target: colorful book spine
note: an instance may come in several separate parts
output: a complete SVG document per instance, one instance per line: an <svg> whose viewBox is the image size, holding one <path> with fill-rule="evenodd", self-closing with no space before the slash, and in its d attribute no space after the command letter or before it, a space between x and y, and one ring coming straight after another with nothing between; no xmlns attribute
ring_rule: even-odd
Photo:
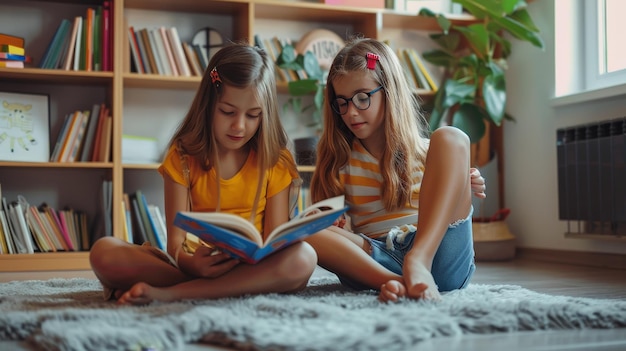
<svg viewBox="0 0 626 351"><path fill-rule="evenodd" d="M0 44L0 52L1 52L18 55L25 55L25 49L22 47L17 46L8 44Z"/></svg>

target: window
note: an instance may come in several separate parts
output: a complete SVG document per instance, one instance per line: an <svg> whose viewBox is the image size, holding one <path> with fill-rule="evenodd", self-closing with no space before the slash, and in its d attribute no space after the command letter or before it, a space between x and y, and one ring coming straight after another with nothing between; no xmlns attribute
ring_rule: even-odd
<svg viewBox="0 0 626 351"><path fill-rule="evenodd" d="M559 97L586 94L578 97L578 101L593 99L623 94L626 83L626 48L623 44L623 38L626 31L626 1L620 0L576 0L572 1L555 1L555 71L556 75L555 96Z"/></svg>

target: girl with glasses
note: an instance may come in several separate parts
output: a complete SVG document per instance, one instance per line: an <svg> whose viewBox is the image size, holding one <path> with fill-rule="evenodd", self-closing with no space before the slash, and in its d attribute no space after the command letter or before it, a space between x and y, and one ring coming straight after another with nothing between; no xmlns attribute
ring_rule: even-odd
<svg viewBox="0 0 626 351"><path fill-rule="evenodd" d="M317 252L319 265L337 274L342 283L356 289L378 289L381 301L395 301L402 297L432 299L440 299L440 292L463 288L468 284L475 269L472 233L472 211L471 196L484 197L485 183L478 170L470 169L470 142L466 134L454 127L440 127L430 135L418 102L410 89L398 58L390 47L376 40L359 38L351 41L336 55L329 71L324 108L324 129L318 145L317 163L311 183L312 202L342 194L346 195L350 228L333 226L307 239Z"/></svg>

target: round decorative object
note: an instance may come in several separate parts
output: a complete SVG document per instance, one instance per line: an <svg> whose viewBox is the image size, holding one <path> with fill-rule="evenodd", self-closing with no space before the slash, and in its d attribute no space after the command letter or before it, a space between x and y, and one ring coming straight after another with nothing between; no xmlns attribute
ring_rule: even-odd
<svg viewBox="0 0 626 351"><path fill-rule="evenodd" d="M192 39L192 45L198 45L207 63L216 52L220 49L226 45L225 40L223 35L217 30L209 27L206 27L201 29L195 33Z"/></svg>
<svg viewBox="0 0 626 351"><path fill-rule="evenodd" d="M310 50L315 55L322 69L327 70L329 69L336 54L340 50L345 46L345 42L338 34L326 29L315 29L305 34L298 42L295 48L297 52L303 54Z"/></svg>

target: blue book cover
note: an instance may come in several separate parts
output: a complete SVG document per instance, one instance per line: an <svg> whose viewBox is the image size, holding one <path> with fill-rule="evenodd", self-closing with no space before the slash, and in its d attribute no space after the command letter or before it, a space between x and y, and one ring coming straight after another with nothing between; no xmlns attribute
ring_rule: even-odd
<svg viewBox="0 0 626 351"><path fill-rule="evenodd" d="M255 263L267 256L283 248L298 242L311 235L334 224L337 219L349 208L344 205L344 196L339 196L314 203L293 219L277 227L263 240L261 235L253 224L240 216L228 213L214 212L178 212L174 221L175 225L188 232L195 235L205 242L213 244L221 250L228 253L233 257L248 263Z"/></svg>

